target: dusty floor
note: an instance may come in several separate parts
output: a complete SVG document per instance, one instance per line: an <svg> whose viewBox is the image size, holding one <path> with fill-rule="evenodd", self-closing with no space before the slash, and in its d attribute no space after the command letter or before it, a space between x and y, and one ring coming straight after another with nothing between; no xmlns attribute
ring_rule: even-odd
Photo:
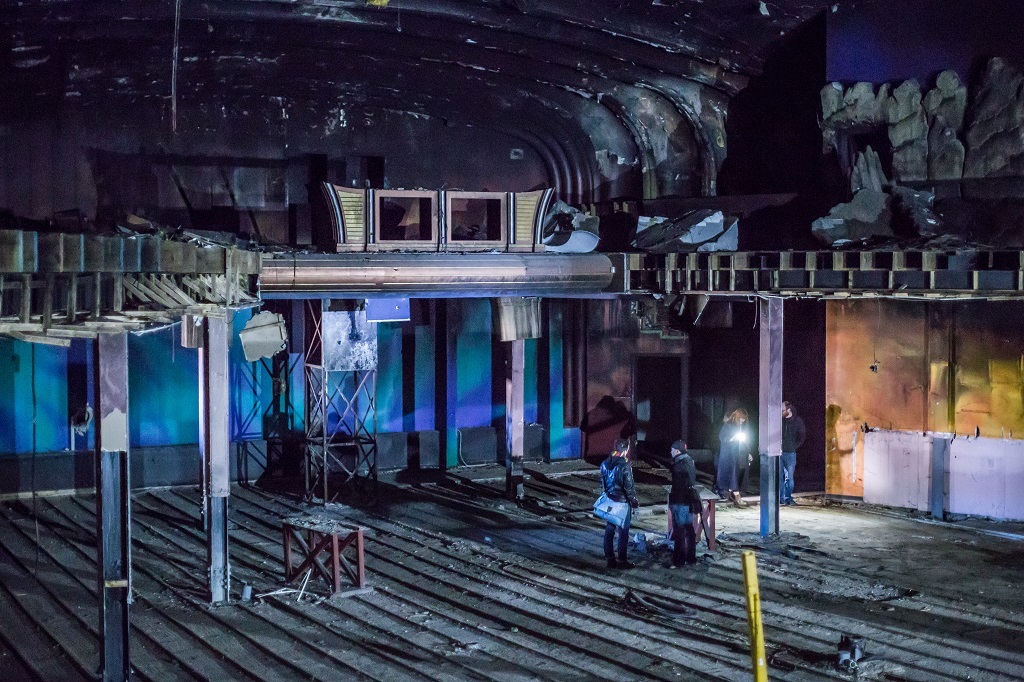
<svg viewBox="0 0 1024 682"><path fill-rule="evenodd" d="M724 508L718 513L719 552L694 568L668 571L665 551L633 556L639 567L630 571L608 571L600 552L600 525L584 511L599 483L588 468L533 466L524 508L499 498L503 481L488 470L457 470L445 481L386 488L386 503L370 511L333 506L330 511L366 527L370 593L324 601L324 584L312 582L313 595L296 604L295 594L210 609L199 601L205 551L199 521L199 494L193 489L147 491L134 496L134 588L132 657L139 679L606 680L750 679L746 621L739 556L743 548L757 549L771 680L855 679L835 667L836 645L842 632L864 636L868 655L857 672L860 680L1018 680L1024 678L1024 541L982 532L1020 533L1021 526L982 523L934 524L880 511L806 504L782 510L783 536L765 546L756 535L759 510ZM97 666L93 498L64 497L0 504L0 607L6 616L0 632L0 679L83 679ZM294 499L236 487L231 499L233 584L236 594L248 582L257 594L278 588L281 578L280 518L310 509ZM653 542L665 528L663 479L658 471L638 471L645 511L634 526ZM626 591L661 600L671 611L637 609L626 604Z"/></svg>

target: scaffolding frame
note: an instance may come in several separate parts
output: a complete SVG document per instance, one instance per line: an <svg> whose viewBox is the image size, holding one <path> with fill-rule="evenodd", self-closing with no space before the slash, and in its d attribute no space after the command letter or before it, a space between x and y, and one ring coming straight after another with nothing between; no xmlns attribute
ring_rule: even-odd
<svg viewBox="0 0 1024 682"><path fill-rule="evenodd" d="M376 495L377 465L376 369L352 370L328 369L324 362L322 350L324 332L323 301L307 301L307 316L304 372L306 393L305 428L305 497L308 502L330 503L344 493L371 498Z"/></svg>

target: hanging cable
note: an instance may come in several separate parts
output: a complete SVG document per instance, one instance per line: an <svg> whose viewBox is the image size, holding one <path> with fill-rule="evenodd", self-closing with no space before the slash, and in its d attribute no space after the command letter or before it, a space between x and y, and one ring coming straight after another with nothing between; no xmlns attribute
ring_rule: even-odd
<svg viewBox="0 0 1024 682"><path fill-rule="evenodd" d="M181 0L176 0L175 5L175 16L173 46L172 71L171 78L171 125L172 133L176 132L177 122L177 76L179 53L179 36L180 28Z"/></svg>

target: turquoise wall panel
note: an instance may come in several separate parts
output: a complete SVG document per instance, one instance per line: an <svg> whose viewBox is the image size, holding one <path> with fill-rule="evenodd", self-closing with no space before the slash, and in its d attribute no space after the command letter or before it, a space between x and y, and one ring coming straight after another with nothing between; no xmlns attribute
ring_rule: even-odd
<svg viewBox="0 0 1024 682"><path fill-rule="evenodd" d="M492 320L491 305L489 299L462 299L457 302L460 308L460 323L457 341L457 374L458 396L456 419L456 427L473 427L490 426L492 418L492 370L491 366Z"/></svg>
<svg viewBox="0 0 1024 682"><path fill-rule="evenodd" d="M435 350L435 331L431 325L415 326L415 348L414 373L415 411L412 430L431 430L435 428L435 372L434 368Z"/></svg>
<svg viewBox="0 0 1024 682"><path fill-rule="evenodd" d="M11 339L0 339L0 453L47 452L66 449L69 445L67 403L67 348L34 344Z"/></svg>
<svg viewBox="0 0 1024 682"><path fill-rule="evenodd" d="M199 426L198 403L198 350L180 347L180 326L174 326L142 334L128 334L129 370L129 417L131 445L136 446L192 444L198 442Z"/></svg>
<svg viewBox="0 0 1024 682"><path fill-rule="evenodd" d="M377 344L378 362L376 396L377 420L377 428L379 432L401 432L403 428L403 410L402 355L403 331L401 323L377 323Z"/></svg>

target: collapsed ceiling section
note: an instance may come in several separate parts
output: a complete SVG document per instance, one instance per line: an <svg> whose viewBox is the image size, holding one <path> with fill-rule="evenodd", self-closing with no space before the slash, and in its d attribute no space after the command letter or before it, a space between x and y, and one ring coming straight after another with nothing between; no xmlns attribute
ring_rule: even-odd
<svg viewBox="0 0 1024 682"><path fill-rule="evenodd" d="M814 1L672 0L601 2L506 0L459 2L452 0L237 0L213 3L96 1L23 3L4 12L0 48L0 84L7 95L1 107L5 122L19 122L36 114L122 112L118 125L139 138L122 142L126 148L158 147L180 153L267 155L251 139L280 140L279 153L314 153L328 147L372 148L365 140L420 131L479 128L509 138L512 158L532 157L563 200L583 202L626 196L713 195L716 173L725 155L724 125L727 103L759 71L772 44L828 5Z"/></svg>

